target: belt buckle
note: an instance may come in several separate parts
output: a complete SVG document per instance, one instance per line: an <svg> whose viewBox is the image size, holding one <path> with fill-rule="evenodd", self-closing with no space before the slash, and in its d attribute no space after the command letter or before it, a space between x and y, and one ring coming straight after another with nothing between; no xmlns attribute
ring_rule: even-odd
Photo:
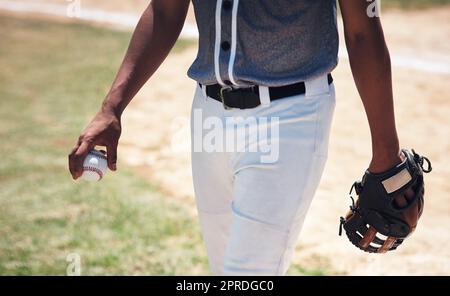
<svg viewBox="0 0 450 296"><path fill-rule="evenodd" d="M222 86L220 89L219 95L223 106L226 110L232 109L232 108L226 105L224 99L224 95L226 92L230 92L232 89L232 87L227 85L226 86Z"/></svg>

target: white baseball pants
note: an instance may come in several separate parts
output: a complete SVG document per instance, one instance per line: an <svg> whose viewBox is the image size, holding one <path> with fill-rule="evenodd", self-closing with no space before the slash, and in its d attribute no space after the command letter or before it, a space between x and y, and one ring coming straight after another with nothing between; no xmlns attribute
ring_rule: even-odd
<svg viewBox="0 0 450 296"><path fill-rule="evenodd" d="M197 87L192 107L191 122L192 148L192 165L196 202L204 240L211 269L214 275L284 275L288 269L298 236L308 209L319 183L326 162L330 130L335 104L334 86L328 84L327 75L317 79L306 82L306 93L269 102L267 88L260 87L262 105L252 109L225 109L220 102L206 96L204 89ZM226 147L231 138L226 136L244 127L231 124L226 120L240 118L249 123L243 137L247 142L238 149L220 149L218 143ZM259 145L267 148L267 138L271 141L272 159L267 162L267 149L257 149ZM210 133L213 129L222 131L223 143L217 138L213 141ZM254 136L268 131L268 138Z"/></svg>

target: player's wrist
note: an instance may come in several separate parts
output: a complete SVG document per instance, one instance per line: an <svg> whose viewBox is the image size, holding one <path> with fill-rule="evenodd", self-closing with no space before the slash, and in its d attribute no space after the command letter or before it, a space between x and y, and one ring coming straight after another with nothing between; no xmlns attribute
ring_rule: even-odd
<svg viewBox="0 0 450 296"><path fill-rule="evenodd" d="M385 133L380 136L376 137L372 137L372 160L381 163L385 162L394 161L400 157L401 157L401 150L399 140L396 134L395 130L391 134Z"/></svg>
<svg viewBox="0 0 450 296"><path fill-rule="evenodd" d="M368 170L373 173L380 173L390 169L391 168L400 163L404 160L404 156L401 151L402 150L398 147L396 148L388 151L378 152L376 155L375 152L370 163Z"/></svg>
<svg viewBox="0 0 450 296"><path fill-rule="evenodd" d="M402 162L404 158L402 154L398 138L395 132L390 136L386 135L377 139L373 139L372 144L372 159L369 166L369 171L373 173L378 173L383 172Z"/></svg>
<svg viewBox="0 0 450 296"><path fill-rule="evenodd" d="M120 119L121 115L123 112L123 108L120 106L124 105L121 103L123 100L120 96L111 94L108 94L104 101L103 101L100 112L105 114L114 116L119 119Z"/></svg>
<svg viewBox="0 0 450 296"><path fill-rule="evenodd" d="M116 117L118 119L120 119L122 112L117 106L118 105L108 102L105 101L102 105L100 111L100 113L104 114L104 115Z"/></svg>

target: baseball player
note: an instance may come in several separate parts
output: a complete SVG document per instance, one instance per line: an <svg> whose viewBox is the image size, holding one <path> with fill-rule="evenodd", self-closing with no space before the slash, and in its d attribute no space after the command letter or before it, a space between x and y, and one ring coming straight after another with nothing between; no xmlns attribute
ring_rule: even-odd
<svg viewBox="0 0 450 296"><path fill-rule="evenodd" d="M335 104L335 92L331 73L338 63L338 38L336 0L193 0L199 33L198 55L187 73L197 84L192 109L192 168L197 207L204 240L212 272L216 275L283 275L287 271L303 221L319 183L327 158L328 142ZM126 55L110 90L97 114L81 135L69 156L70 171L74 179L80 178L84 156L96 145L106 146L109 169L116 170L117 147L121 131L121 114L138 91L163 62L177 39L183 26L190 0L152 0L143 14L134 32ZM400 147L395 125L390 60L379 18L368 13L369 2L362 0L339 0L344 26L346 43L353 76L367 115L372 139L372 157L368 165L368 172L376 175L404 163L406 158ZM399 191L398 184L391 183L395 193L390 197L398 208L407 207L417 194L410 183L404 183ZM374 240L373 231L367 231L363 246ZM240 135L239 140L233 143L234 135ZM211 141L213 131L215 140Z"/></svg>

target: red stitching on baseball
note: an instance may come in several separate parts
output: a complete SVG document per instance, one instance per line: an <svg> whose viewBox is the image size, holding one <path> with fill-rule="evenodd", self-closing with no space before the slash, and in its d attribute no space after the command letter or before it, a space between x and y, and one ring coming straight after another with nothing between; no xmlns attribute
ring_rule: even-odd
<svg viewBox="0 0 450 296"><path fill-rule="evenodd" d="M98 174L100 178L99 180L101 180L103 176L103 172L99 169L94 167L89 166L85 166L84 168L83 166L83 171L90 171L94 172Z"/></svg>

